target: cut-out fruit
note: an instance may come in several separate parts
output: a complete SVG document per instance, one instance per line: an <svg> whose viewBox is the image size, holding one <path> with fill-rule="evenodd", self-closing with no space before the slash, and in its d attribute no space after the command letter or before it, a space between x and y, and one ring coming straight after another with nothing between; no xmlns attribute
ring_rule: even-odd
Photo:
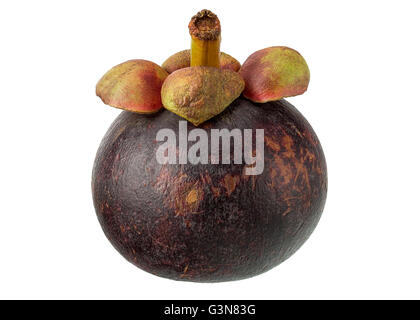
<svg viewBox="0 0 420 320"><path fill-rule="evenodd" d="M243 94L245 97L255 102L262 103L281 99L281 98L299 95L305 92L309 84L310 74L308 67L303 57L296 51L287 47L278 46L264 49L258 51L249 56L242 66L239 72L244 79L246 84Z"/></svg>
<svg viewBox="0 0 420 320"><path fill-rule="evenodd" d="M162 101L165 108L188 120L196 126L222 112L234 100L240 95L244 88L244 82L240 75L234 71L221 69L212 67L199 66L180 69L168 76L162 87Z"/></svg>
<svg viewBox="0 0 420 320"><path fill-rule="evenodd" d="M190 61L191 59L190 50L183 50L171 56L162 64L162 68L166 70L169 74L179 69L190 67ZM240 69L241 65L237 60L228 54L221 52L220 55L220 68L224 69L228 69L233 71L237 71Z"/></svg>
<svg viewBox="0 0 420 320"><path fill-rule="evenodd" d="M127 61L116 66L111 69L101 78L96 87L96 94L101 98L104 103L117 108L139 113L153 113L158 111L162 107L161 96L160 92L163 82L168 75L168 73L158 65L152 62L145 60L138 59Z"/></svg>

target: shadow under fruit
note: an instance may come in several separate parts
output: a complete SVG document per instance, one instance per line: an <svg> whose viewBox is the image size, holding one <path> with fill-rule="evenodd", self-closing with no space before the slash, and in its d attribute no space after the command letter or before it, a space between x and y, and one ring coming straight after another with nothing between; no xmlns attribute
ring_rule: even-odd
<svg viewBox="0 0 420 320"><path fill-rule="evenodd" d="M270 59L283 59L284 53L282 48L272 53L272 47L251 56L247 67L247 62L239 69L238 63L230 61L225 65L235 65L234 69L221 69L235 74L222 74L211 69L199 72L201 77L216 77L235 81L228 93L219 99L213 95L201 105L182 105L187 99L177 99L179 93L191 98L200 88L200 95L206 95L209 90L219 90L217 86L199 85L194 68L222 68L212 49L219 55L217 42L199 53L194 53L194 37L198 35L189 28L193 39L191 54L185 51L180 55L170 57L183 72L170 70L170 75L149 62L142 70L147 70L149 82L152 74L158 75L147 95L156 105L157 96L149 97L163 83L162 94L164 109L150 115L150 108L141 95L137 97L130 96L129 105L124 105L125 98L121 95L120 84L110 76L98 84L97 94L107 103L114 100L121 104L114 106L129 110L121 113L114 122L101 142L93 168L92 187L94 204L99 221L109 241L127 260L142 269L156 275L177 280L208 282L237 280L255 276L276 266L289 257L307 240L319 221L327 196L327 172L325 159L320 143L309 123L293 106L282 98L304 92L310 77L306 66L296 65L295 70L301 68L298 81L294 79L288 84L286 77L282 77L279 85L271 91L273 75L266 81L253 73L265 70ZM246 175L247 164L190 164L160 164L155 157L160 144L156 139L159 129L172 129L179 142L179 122L184 121L180 116L188 120L188 132L198 127L209 134L212 129L240 129L264 129L264 169L260 175ZM192 19L206 30L214 26L200 19L217 19L211 12L204 10ZM211 61L190 67L183 57L196 61ZM136 72L135 63L129 66L119 76ZM124 86L136 89L136 83L125 82ZM173 93L168 89L173 83L177 86ZM181 79L183 74L188 74L189 80ZM281 68L273 67L274 72L281 72ZM200 41L216 41L203 37ZM287 87L291 82L299 85ZM263 64L258 64L262 54ZM257 100L269 97L265 102ZM196 81L190 87L189 81ZM233 140L229 149L233 150ZM222 158L222 148L218 154Z"/></svg>

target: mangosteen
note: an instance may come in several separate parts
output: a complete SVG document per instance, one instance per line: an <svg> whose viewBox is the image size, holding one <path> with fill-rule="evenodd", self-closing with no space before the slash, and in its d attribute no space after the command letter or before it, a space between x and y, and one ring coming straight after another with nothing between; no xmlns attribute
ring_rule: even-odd
<svg viewBox="0 0 420 320"><path fill-rule="evenodd" d="M303 57L295 50L285 47L271 47L253 53L242 66L231 56L220 52L220 21L210 10L202 10L192 18L189 27L192 40L191 49L182 51L172 56L160 66L145 60L130 60L111 69L97 84L97 94L105 103L124 110L113 123L101 143L94 164L92 180L92 190L95 209L104 233L115 248L129 261L140 268L155 275L176 280L203 282L215 282L245 279L269 270L288 258L306 241L316 226L322 213L327 195L327 172L325 158L319 140L308 122L299 111L283 98L305 93L309 82L309 70Z"/></svg>

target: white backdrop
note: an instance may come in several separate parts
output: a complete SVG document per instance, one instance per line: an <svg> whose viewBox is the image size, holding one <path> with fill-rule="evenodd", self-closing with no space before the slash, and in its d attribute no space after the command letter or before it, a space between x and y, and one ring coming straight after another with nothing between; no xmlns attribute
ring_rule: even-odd
<svg viewBox="0 0 420 320"><path fill-rule="evenodd" d="M0 151L0 298L75 298L196 299L395 298L420 298L420 231L419 178L420 58L418 1L196 1L40 1L3 1L0 5L1 50L0 55ZM307 93L288 100L302 112L312 125L323 145L329 172L329 193L323 216L313 235L297 253L277 268L249 280L216 284L201 284L170 281L153 276L136 268L119 255L105 237L96 218L91 198L90 181L92 165L101 138L120 111L104 105L95 95L95 83L110 67L131 58L143 58L161 64L170 54L189 47L188 23L191 16L204 7L217 13L222 23L222 49L242 62L256 50L275 45L285 45L297 49L305 58L311 70L311 82Z"/></svg>

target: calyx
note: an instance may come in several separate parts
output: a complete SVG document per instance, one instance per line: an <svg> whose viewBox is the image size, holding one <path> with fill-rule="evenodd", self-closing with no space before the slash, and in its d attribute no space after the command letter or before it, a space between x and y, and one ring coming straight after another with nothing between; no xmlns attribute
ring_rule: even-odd
<svg viewBox="0 0 420 320"><path fill-rule="evenodd" d="M309 83L310 75L308 67L303 57L296 51L290 48L282 46L271 47L257 51L248 57L242 66L237 60L225 53L220 53L221 31L220 21L217 16L209 10L202 10L192 17L189 26L191 38L191 49L178 52L167 59L161 67L150 61L137 59L128 61L112 68L101 78L96 87L96 92L105 104L132 112L143 113L151 113L159 111L162 107L184 118L197 126L222 112L242 93L244 97L253 101L262 103L302 94L306 91Z"/></svg>

